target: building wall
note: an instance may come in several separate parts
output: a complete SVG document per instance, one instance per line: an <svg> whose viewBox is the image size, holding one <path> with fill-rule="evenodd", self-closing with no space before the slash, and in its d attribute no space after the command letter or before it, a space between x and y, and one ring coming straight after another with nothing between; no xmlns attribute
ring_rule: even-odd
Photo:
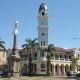
<svg viewBox="0 0 80 80"><path fill-rule="evenodd" d="M6 51L5 52L2 48L0 51L0 66L3 65L5 65L7 60L6 55L7 54Z"/></svg>
<svg viewBox="0 0 80 80"><path fill-rule="evenodd" d="M54 52L60 56L58 57L59 58L53 57L52 57L51 61L52 75L63 76L61 75L66 75L67 71L68 71L72 70L70 64L71 66L71 56L74 55L77 57L78 54L80 54L79 50L75 51L75 49L73 52L69 52L66 54L66 52L58 52L60 51L56 52ZM33 62L36 66L36 73L35 71L35 67L34 69L33 73L34 72L37 74L41 74L44 75L42 74L46 75L47 73L47 69L46 64L47 66L46 61L47 61L46 58L47 53L45 52L43 56L42 54L39 50L38 52L32 53L32 55L33 61L32 59ZM21 61L21 64L26 64L28 67L28 57L26 58L23 57ZM76 71L80 71L80 58L78 61L78 65L76 69L78 70ZM37 57L35 59L34 54L37 53ZM25 57L25 54L24 53L20 53L23 54ZM68 58L65 58L65 54L67 57ZM40 66L43 65L42 67ZM61 56L59 55L63 55Z"/></svg>

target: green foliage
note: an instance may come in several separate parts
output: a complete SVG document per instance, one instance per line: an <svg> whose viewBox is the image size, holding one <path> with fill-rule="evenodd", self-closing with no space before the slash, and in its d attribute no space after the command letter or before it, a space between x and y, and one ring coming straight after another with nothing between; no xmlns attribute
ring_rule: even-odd
<svg viewBox="0 0 80 80"><path fill-rule="evenodd" d="M54 55L56 56L54 57L59 58L59 55L57 54Z"/></svg>
<svg viewBox="0 0 80 80"><path fill-rule="evenodd" d="M64 78L66 77L61 78L59 77L55 77L51 76L53 77L49 76L51 77L47 76L36 76L32 77L34 76L30 77L26 76L25 77L21 77L17 78L17 77L5 78L0 78L0 80L69 80L69 78Z"/></svg>
<svg viewBox="0 0 80 80"><path fill-rule="evenodd" d="M0 39L0 47L4 49L5 49L5 42Z"/></svg>
<svg viewBox="0 0 80 80"><path fill-rule="evenodd" d="M74 72L76 68L78 63L77 64L78 58L74 56L73 56L71 60L72 61L71 66L71 67Z"/></svg>
<svg viewBox="0 0 80 80"><path fill-rule="evenodd" d="M36 43L37 38L33 39L33 40L29 38L29 39L24 40L26 41L26 44L23 44L22 47L28 49L29 49L29 61L28 68L29 72L28 70L28 75L31 76L33 71L33 66L32 59L31 54L32 56L32 49L37 47L38 43Z"/></svg>
<svg viewBox="0 0 80 80"><path fill-rule="evenodd" d="M33 39L33 40L29 38L29 39L24 40L26 41L26 44L23 44L22 47L25 48L30 48L28 49L32 48L30 49L35 48L36 45L38 45L38 43L36 43L37 38Z"/></svg>
<svg viewBox="0 0 80 80"><path fill-rule="evenodd" d="M47 64L47 76L50 76L51 74L51 63L48 59Z"/></svg>
<svg viewBox="0 0 80 80"><path fill-rule="evenodd" d="M29 62L28 66L29 64L28 68L29 70L28 75L31 76L33 71L33 65L32 61L29 61Z"/></svg>
<svg viewBox="0 0 80 80"><path fill-rule="evenodd" d="M47 58L46 56L47 62L47 75L50 76L51 74L51 63L50 59L55 55L54 53L55 49L53 45L51 43L45 50L47 53Z"/></svg>
<svg viewBox="0 0 80 80"><path fill-rule="evenodd" d="M20 71L25 68L25 65L24 64L20 64Z"/></svg>

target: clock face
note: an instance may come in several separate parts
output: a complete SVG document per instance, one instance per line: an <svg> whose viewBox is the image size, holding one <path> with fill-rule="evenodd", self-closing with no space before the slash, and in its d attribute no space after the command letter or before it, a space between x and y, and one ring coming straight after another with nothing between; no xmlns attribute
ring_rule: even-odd
<svg viewBox="0 0 80 80"><path fill-rule="evenodd" d="M47 19L43 18L41 19L40 20L40 25L45 26L47 25Z"/></svg>
<svg viewBox="0 0 80 80"><path fill-rule="evenodd" d="M43 20L41 24L44 25L45 25L45 21Z"/></svg>

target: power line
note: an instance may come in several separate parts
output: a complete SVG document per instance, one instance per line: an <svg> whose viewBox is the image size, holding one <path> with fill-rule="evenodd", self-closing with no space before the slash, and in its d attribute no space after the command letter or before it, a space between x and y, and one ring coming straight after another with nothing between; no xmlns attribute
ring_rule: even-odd
<svg viewBox="0 0 80 80"><path fill-rule="evenodd" d="M73 38L71 39L76 40L80 39L80 38Z"/></svg>

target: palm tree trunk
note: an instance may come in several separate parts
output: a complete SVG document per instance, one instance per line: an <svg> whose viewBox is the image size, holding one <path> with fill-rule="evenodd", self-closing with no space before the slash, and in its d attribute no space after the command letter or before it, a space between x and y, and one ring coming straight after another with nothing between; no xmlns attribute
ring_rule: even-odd
<svg viewBox="0 0 80 80"><path fill-rule="evenodd" d="M31 76L32 74L33 69L32 60L31 53L32 55L32 49L30 47L30 51L29 49L30 52L29 57L29 62L28 66L29 64L28 69L29 67L28 75Z"/></svg>
<svg viewBox="0 0 80 80"><path fill-rule="evenodd" d="M51 74L51 63L49 57L47 60L47 76L50 76Z"/></svg>

